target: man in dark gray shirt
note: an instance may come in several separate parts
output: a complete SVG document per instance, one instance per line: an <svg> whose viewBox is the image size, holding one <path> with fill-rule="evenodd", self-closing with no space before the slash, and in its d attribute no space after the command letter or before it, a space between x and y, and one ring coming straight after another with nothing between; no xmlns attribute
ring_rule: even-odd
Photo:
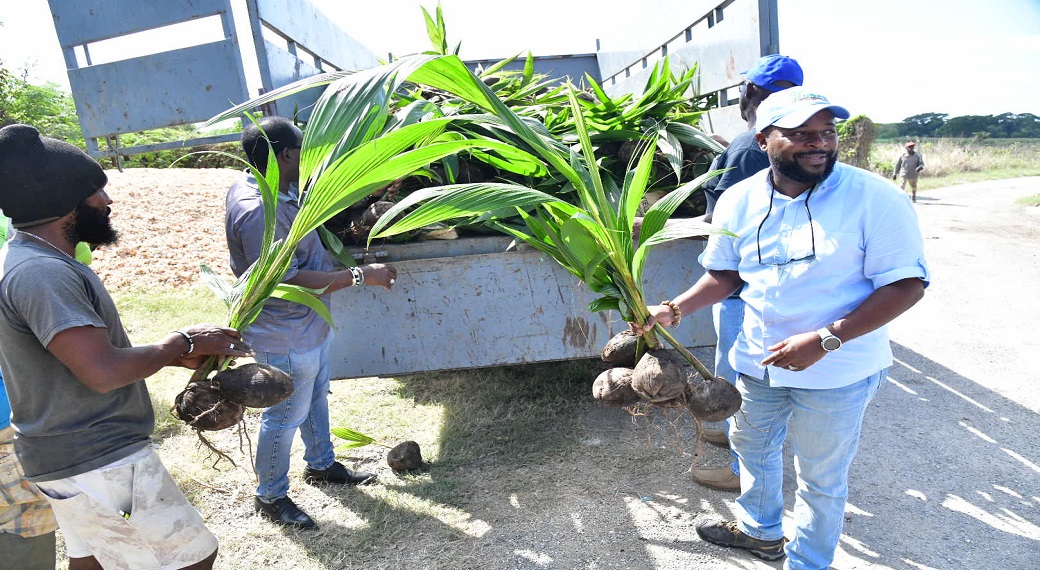
<svg viewBox="0 0 1040 570"><path fill-rule="evenodd" d="M131 346L113 301L97 275L74 257L76 243L114 244L118 236L108 220L111 201L104 189L108 178L97 162L70 144L40 136L34 127L13 124L0 130L0 206L18 232L0 251L0 364L10 399L16 453L27 477L48 497L65 539L71 570L90 568L212 568L218 543L197 512L185 499L149 444L155 417L144 379L167 365L196 368L207 355L252 356L252 351L235 330L211 325L198 325L173 332L153 345Z"/></svg>
<svg viewBox="0 0 1040 570"><path fill-rule="evenodd" d="M317 313L304 305L272 298L245 333L257 352L256 360L285 370L293 380L294 392L285 401L264 410L257 443L256 469L259 479L254 506L257 512L274 523L301 528L315 527L315 522L288 497L290 452L295 434L299 431L304 443L305 481L355 485L370 481L375 475L352 471L335 460L330 433L328 401L330 378L327 362L332 329ZM275 224L275 240L287 235L300 209L298 182L303 134L290 120L280 117L265 117L243 129L243 148L251 164L264 174L271 152L277 162L280 179ZM371 285L392 288L397 270L386 264L373 264L336 271L332 256L324 248L316 231L300 240L291 265L282 282L324 291L323 300L334 291L350 286ZM226 201L226 232L232 270L239 277L260 257L264 227L264 208L255 177L245 173L229 190Z"/></svg>

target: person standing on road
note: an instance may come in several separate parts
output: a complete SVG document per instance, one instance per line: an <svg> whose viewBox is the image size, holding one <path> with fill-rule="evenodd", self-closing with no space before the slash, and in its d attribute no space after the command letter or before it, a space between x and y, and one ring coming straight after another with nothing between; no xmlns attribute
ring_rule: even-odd
<svg viewBox="0 0 1040 570"><path fill-rule="evenodd" d="M304 443L305 481L356 485L373 481L375 474L352 471L336 461L331 440L328 401L330 382L328 355L333 330L318 313L302 304L271 298L246 333L257 352L256 360L284 370L293 379L294 391L287 399L263 412L257 443L256 469L259 479L254 505L256 512L275 523L300 528L314 528L315 522L288 497L290 453L295 433L299 431ZM303 133L288 118L263 117L243 130L242 145L249 162L262 173L266 173L270 152L274 154L280 178L276 218L275 240L287 235L300 209L298 184ZM373 264L336 271L333 257L323 247L317 232L313 232L300 241L292 263L282 282L331 293L350 286L371 285L391 288L396 278L396 268L387 264ZM256 179L245 172L231 187L226 197L226 232L232 272L241 277L260 256L264 229L264 209Z"/></svg>
<svg viewBox="0 0 1040 570"><path fill-rule="evenodd" d="M145 379L167 365L197 368L208 355L242 357L253 355L236 330L212 325L197 325L173 332L155 344L132 347L111 297L97 275L73 256L79 241L96 246L116 243L118 236L109 219L111 200L105 191L107 177L98 163L71 144L41 136L34 127L13 124L0 129L0 206L18 231L0 250L0 366L10 401L15 452L26 476L48 499L64 537L71 570L110 568L212 568L217 552L217 540L171 478L149 441L156 422Z"/></svg>
<svg viewBox="0 0 1040 570"><path fill-rule="evenodd" d="M886 324L921 300L930 276L923 255L923 241L912 204L895 186L869 172L837 162L837 120L848 118L849 112L806 88L796 87L771 95L758 110L757 140L768 155L771 167L729 188L716 205L713 224L736 234L736 238L711 235L700 261L707 271L699 281L668 304L649 306L650 319L633 332L644 332L657 323L666 326L683 316L724 299L743 282L744 319L734 352L742 408L732 425L731 444L739 459L742 494L736 500L736 521L702 521L695 529L701 538L714 544L745 549L766 561L787 557L786 569L823 569L831 564L843 524L849 466L857 449L864 412L893 363ZM783 443L789 436L797 467L793 537L788 544L783 534Z"/></svg>
<svg viewBox="0 0 1040 570"><path fill-rule="evenodd" d="M892 179L900 178L900 187L905 193L908 183L911 188L911 198L912 202L916 202L917 185L919 176L925 165L923 157L920 153L916 152L916 143L912 141L906 143L904 147L905 151L897 158L893 170Z"/></svg>
<svg viewBox="0 0 1040 570"><path fill-rule="evenodd" d="M795 59L781 55L767 55L757 60L745 74L745 80L740 91L740 116L747 121L748 129L733 139L732 143L713 162L710 170L729 169L704 185L707 201L705 221L711 221L715 204L724 191L731 186L768 167L770 163L765 152L759 147L754 126L759 105L774 93L803 83L803 71ZM744 305L738 289L721 302L712 306L712 313L717 339L714 374L735 385L737 374L730 360L731 352L740 331ZM692 469L693 480L702 486L725 491L740 491L739 462L731 449L733 459L729 465L716 468ZM729 421L723 430L705 428L702 438L710 444L728 448Z"/></svg>

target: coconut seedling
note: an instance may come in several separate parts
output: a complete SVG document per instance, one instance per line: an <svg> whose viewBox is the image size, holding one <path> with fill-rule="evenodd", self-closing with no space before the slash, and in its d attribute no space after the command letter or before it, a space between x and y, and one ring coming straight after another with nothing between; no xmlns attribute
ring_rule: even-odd
<svg viewBox="0 0 1040 570"><path fill-rule="evenodd" d="M406 111L393 114L393 97L410 77L429 75L448 85L461 85L472 76L457 57L446 58L460 65L445 65L443 57L416 56L361 72L339 72L302 80L234 107L209 120L200 129L241 114L256 122L249 110L279 98L319 85L328 85L313 108L301 144L299 212L286 236L275 236L279 172L273 152L269 154L266 176L247 163L257 181L264 208L265 226L259 258L241 277L229 285L203 265L202 278L228 306L228 325L248 334L248 328L271 297L303 303L331 323L331 313L318 296L324 292L281 283L301 240L337 214L374 192L440 159L473 149L495 153L497 160L520 172L538 173L546 168L526 151L490 138L469 138L446 130L452 123L478 119L466 117L427 117ZM230 358L211 357L197 369L176 401L173 412L197 430L227 428L242 416L230 388L226 394L223 388ZM249 374L241 391L251 392L266 407L287 396L281 371L258 364ZM204 444L217 451L198 433Z"/></svg>
<svg viewBox="0 0 1040 570"><path fill-rule="evenodd" d="M677 207L704 182L720 172L710 172L671 191L644 213L638 241L635 232L636 218L651 175L657 141L652 138L644 141L643 151L618 190L604 183L574 87L568 89L579 145L563 152L489 93L485 85L473 78L471 95L480 89L488 93L480 99L491 105L491 110L534 152L575 189L578 205L530 188L501 191L490 184L450 185L416 192L395 205L373 228L369 240L412 230L433 223L477 218L491 211L515 206L525 228L494 220L488 224L546 254L601 296L588 305L591 311L615 310L627 321L645 323L649 316L642 286L643 269L648 255L655 245L676 239L721 232L702 222L687 219L665 226ZM656 374L675 374L674 384L684 385L688 382L717 386L711 389L681 392L685 398L714 398L717 392L734 391L737 405L732 407L733 397L724 398L729 416L739 410L739 396L731 385L716 377L661 326L657 324L641 338L652 351L663 348L659 337L666 339L690 364L697 374L687 376L683 367L657 367ZM697 402L690 409L700 419L704 408L716 409L718 402Z"/></svg>

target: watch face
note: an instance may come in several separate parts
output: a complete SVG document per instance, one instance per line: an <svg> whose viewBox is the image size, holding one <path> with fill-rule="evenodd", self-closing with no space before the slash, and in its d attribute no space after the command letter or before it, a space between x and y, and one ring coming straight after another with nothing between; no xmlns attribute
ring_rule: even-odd
<svg viewBox="0 0 1040 570"><path fill-rule="evenodd" d="M837 350L841 345L841 341L838 337L834 336L830 336L822 340L822 345L825 350L830 351Z"/></svg>

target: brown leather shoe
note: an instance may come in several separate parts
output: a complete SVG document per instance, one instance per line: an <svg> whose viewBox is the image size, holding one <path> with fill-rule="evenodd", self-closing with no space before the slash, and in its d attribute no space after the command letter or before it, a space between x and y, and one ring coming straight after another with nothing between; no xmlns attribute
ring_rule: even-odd
<svg viewBox="0 0 1040 570"><path fill-rule="evenodd" d="M693 479L698 484L713 489L725 491L740 491L740 480L739 475L733 473L731 466L727 465L723 467L712 469L696 469L692 470Z"/></svg>
<svg viewBox="0 0 1040 570"><path fill-rule="evenodd" d="M705 442L723 448L730 448L729 438L724 430L705 428L702 431L701 439Z"/></svg>
<svg viewBox="0 0 1040 570"><path fill-rule="evenodd" d="M747 550L753 555L764 560L771 561L780 560L786 556L784 547L787 541L784 537L774 540L765 540L753 538L740 530L735 521L722 521L706 520L696 525L696 532L701 538L710 543L720 546L738 548Z"/></svg>

